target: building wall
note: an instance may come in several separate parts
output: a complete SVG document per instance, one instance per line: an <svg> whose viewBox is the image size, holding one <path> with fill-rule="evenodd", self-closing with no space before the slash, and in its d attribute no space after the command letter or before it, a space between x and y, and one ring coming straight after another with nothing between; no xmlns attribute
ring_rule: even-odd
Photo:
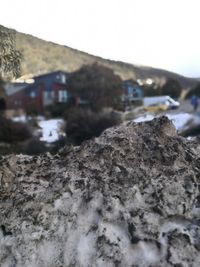
<svg viewBox="0 0 200 267"><path fill-rule="evenodd" d="M124 93L125 97L132 99L136 98L141 99L143 96L143 90L138 84L131 81L124 81L123 87L124 89Z"/></svg>
<svg viewBox="0 0 200 267"><path fill-rule="evenodd" d="M8 109L19 109L24 108L25 104L25 97L24 90L20 91L19 91L9 96L7 96L6 103L7 110Z"/></svg>
<svg viewBox="0 0 200 267"><path fill-rule="evenodd" d="M66 85L55 83L53 84L54 98L54 102L57 103L66 103L69 99L69 94L67 90Z"/></svg>
<svg viewBox="0 0 200 267"><path fill-rule="evenodd" d="M43 84L43 107L54 104L54 103L59 102L59 92L60 88L62 89L66 89L66 82L68 74L64 72L60 71L52 73L50 73L46 75L39 76L34 78L35 82L35 86L37 86L39 84Z"/></svg>
<svg viewBox="0 0 200 267"><path fill-rule="evenodd" d="M54 83L65 84L66 84L67 76L68 76L67 73L60 71L56 72L55 72L44 75L39 76L34 78L35 83L36 85L39 84L43 83L45 86L45 90L52 90L52 86Z"/></svg>
<svg viewBox="0 0 200 267"><path fill-rule="evenodd" d="M30 108L34 108L39 111L39 112L43 110L43 85L34 86L32 85L28 87L11 95L7 97L6 101L7 109L22 109L27 110Z"/></svg>

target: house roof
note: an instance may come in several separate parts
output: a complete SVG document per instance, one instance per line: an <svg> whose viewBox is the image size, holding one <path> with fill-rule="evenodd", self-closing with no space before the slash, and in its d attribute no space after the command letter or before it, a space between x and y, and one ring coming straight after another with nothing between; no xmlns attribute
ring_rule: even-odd
<svg viewBox="0 0 200 267"><path fill-rule="evenodd" d="M6 83L4 87L5 89L6 95L9 96L14 94L24 89L31 84L25 83L7 83L7 85Z"/></svg>
<svg viewBox="0 0 200 267"><path fill-rule="evenodd" d="M64 73L62 74L67 74L67 75L70 73L61 70L57 70L59 71L50 72L36 76L32 77L34 78L32 79L39 78L52 75L55 74Z"/></svg>
<svg viewBox="0 0 200 267"><path fill-rule="evenodd" d="M129 80L124 80L123 83L126 84L138 85L140 84L136 81L132 79L127 79Z"/></svg>
<svg viewBox="0 0 200 267"><path fill-rule="evenodd" d="M35 85L35 82L31 83L32 84L25 82L16 82L14 83L7 83L5 86L6 95L9 96L14 94L26 88L30 88ZM57 71L56 71L48 73L33 77L33 81L34 80L38 78L41 78L53 75L63 73L61 74L66 74L68 75L69 73L59 70Z"/></svg>

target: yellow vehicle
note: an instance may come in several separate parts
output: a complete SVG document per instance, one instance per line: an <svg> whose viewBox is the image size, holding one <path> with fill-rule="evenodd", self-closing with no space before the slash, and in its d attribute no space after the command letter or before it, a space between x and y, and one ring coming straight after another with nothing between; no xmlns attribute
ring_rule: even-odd
<svg viewBox="0 0 200 267"><path fill-rule="evenodd" d="M144 108L145 111L152 112L157 112L164 111L168 110L168 106L165 104L157 104L149 106L148 106Z"/></svg>

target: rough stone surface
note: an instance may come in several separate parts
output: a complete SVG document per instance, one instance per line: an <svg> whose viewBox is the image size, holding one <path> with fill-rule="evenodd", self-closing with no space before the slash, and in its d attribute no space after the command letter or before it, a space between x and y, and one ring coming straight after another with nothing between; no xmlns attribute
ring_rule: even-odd
<svg viewBox="0 0 200 267"><path fill-rule="evenodd" d="M200 194L199 190L200 172L199 143L192 142L178 136L171 122L165 116L152 121L138 124L131 122L106 130L100 137L85 143L79 147L63 150L55 156L48 154L38 157L15 155L0 158L0 267L32 267L95 266L99 267L132 266L149 266L153 267L166 266L184 267L189 266L200 266Z"/></svg>

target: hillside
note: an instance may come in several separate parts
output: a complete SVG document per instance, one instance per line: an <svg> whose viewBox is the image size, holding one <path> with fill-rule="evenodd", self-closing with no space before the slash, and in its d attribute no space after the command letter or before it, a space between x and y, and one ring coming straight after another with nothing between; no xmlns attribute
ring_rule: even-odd
<svg viewBox="0 0 200 267"><path fill-rule="evenodd" d="M64 70L70 72L78 69L84 64L91 64L95 62L102 64L111 68L124 79L130 79L128 78L136 79L138 78L143 79L148 78L152 78L159 82L163 83L166 78L170 78L177 79L184 88L190 87L196 84L197 80L195 79L189 78L167 71L150 67L138 66L126 63L115 61L108 60L98 57L73 49L69 47L60 45L42 40L36 37L18 32L16 32L16 44L17 48L23 52L24 59L22 63L22 75L29 74L36 75L46 73L51 71L60 70Z"/></svg>

